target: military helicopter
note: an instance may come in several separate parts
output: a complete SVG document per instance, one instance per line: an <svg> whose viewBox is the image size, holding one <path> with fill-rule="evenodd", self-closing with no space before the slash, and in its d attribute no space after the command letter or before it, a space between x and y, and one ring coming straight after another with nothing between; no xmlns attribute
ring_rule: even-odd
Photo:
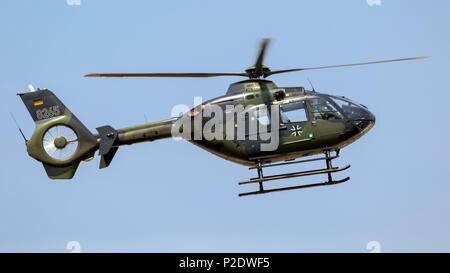
<svg viewBox="0 0 450 273"><path fill-rule="evenodd" d="M238 194L242 196L338 184L348 181L349 177L338 180L332 179L332 174L348 169L350 165L342 167L334 167L331 161L339 157L341 149L352 143L365 134L374 126L375 117L367 107L347 98L316 92L314 88L307 90L303 87L279 87L273 82L265 79L272 75L290 72L422 59L428 56L338 65L278 70L271 70L263 64L264 58L270 39L263 39L254 65L247 68L245 72L231 73L108 73L88 74L84 77L193 77L197 78L227 76L240 76L248 79L231 84L225 95L204 102L179 117L116 130L108 125L96 128L97 133L90 132L65 105L50 90L46 89L18 94L35 122L36 128L29 140L22 134L25 140L28 154L43 164L49 178L54 179L72 179L81 161L91 161L95 153L99 149L100 161L100 168L108 167L120 146L173 137L174 133L184 133L181 137L206 150L220 157L256 170L258 176L237 184L259 184L259 190ZM287 187L270 188L264 187L268 181L315 175L321 174L328 176L325 182ZM325 161L325 168L265 176L262 169L279 166L305 163L313 161ZM233 118L221 123L214 123L210 130L224 137L208 138L203 134L205 125L212 120L213 116L201 115L215 108L214 117L226 116L229 112L239 106L245 110L240 111L241 122L234 118L235 112L231 111ZM273 140L267 138L267 134L277 139L276 144L272 149L262 149L263 145ZM250 122L258 128L266 127L270 128L255 137ZM217 115L217 109L224 111ZM180 127L180 121L193 123L183 123ZM272 111L266 110L269 105ZM324 156L311 157L320 154Z"/></svg>

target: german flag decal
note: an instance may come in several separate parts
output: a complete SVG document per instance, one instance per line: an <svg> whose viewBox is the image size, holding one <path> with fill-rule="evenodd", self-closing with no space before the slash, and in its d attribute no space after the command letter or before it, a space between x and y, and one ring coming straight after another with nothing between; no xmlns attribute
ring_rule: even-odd
<svg viewBox="0 0 450 273"><path fill-rule="evenodd" d="M34 101L34 106L38 106L43 104L44 103L42 99Z"/></svg>

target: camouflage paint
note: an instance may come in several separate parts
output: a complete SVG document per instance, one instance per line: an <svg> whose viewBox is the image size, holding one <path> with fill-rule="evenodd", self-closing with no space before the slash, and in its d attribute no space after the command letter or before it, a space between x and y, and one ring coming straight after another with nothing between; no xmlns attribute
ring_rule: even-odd
<svg viewBox="0 0 450 273"><path fill-rule="evenodd" d="M231 84L227 95L204 102L199 108L217 105L225 112L227 106L235 106L240 105L244 107L277 106L302 100L306 101L308 120L300 124L302 129L301 133L293 134L292 128L300 125L297 123L281 124L278 130L279 138L278 148L274 151L261 151L260 147L264 140L238 140L235 121L227 121L224 115L224 140L218 140L194 139L195 129L192 122L190 142L220 157L243 165L254 166L259 159L264 163L295 159L299 157L321 153L326 149L340 149L351 143L367 132L374 125L375 117L366 109L360 109L365 116L358 120L351 120L345 117L341 120L313 120L308 99L316 97L327 99L327 95L305 90L301 87L294 87L278 88L273 82L259 79L252 79ZM68 179L72 178L81 160L89 161L99 147L101 140L100 134L92 134L50 90L41 90L39 91L19 94L36 123L36 128L31 138L27 143L27 150L30 156L43 163L49 177L53 179ZM171 130L178 118L174 118L165 120L119 129L111 147L111 152L102 156L100 168L107 167L113 158L118 147L148 141L152 141L172 137ZM43 148L43 136L51 127L62 124L72 128L78 136L79 146L75 153L70 157L64 160L56 160L48 155ZM47 108L56 106L64 110L48 119L37 119L36 110ZM227 139L226 128L233 128L235 137ZM43 105L33 106L33 101L43 98ZM193 120L192 109L184 117ZM210 118L202 117L201 124L204 125ZM285 95L281 97L275 96L276 91Z"/></svg>

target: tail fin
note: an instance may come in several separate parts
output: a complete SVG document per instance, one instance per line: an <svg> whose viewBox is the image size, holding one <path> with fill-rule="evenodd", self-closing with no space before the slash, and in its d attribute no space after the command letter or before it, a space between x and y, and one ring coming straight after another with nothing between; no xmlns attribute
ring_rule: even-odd
<svg viewBox="0 0 450 273"><path fill-rule="evenodd" d="M46 89L19 94L35 123L36 127L31 138L26 142L27 151L30 156L43 163L48 176L53 179L71 179L74 175L81 160L85 160L91 158L99 147L97 139L55 95L49 90Z"/></svg>

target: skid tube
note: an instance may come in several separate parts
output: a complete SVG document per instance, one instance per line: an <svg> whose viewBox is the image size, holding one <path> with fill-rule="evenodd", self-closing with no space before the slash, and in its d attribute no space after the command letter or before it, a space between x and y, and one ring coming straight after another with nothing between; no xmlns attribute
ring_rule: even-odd
<svg viewBox="0 0 450 273"><path fill-rule="evenodd" d="M257 160L256 166L248 169L257 169L258 177L246 181L242 181L237 184L241 185L255 183L259 183L259 191L240 193L239 197L251 195L264 194L272 192L292 190L306 188L323 186L334 185L348 181L350 177L339 180L333 180L331 173L339 172L350 168L350 164L340 168L332 166L332 160L339 157L339 150L336 150L336 155L332 157L329 149L324 151L325 156L320 158L315 158L306 160L302 160L290 162L286 162L274 164L261 164L261 160ZM263 168L270 167L302 163L314 161L318 161L323 159L326 163L326 168L313 170L289 173L286 173L268 176L263 176ZM305 176L318 175L321 174L327 174L328 178L326 182L310 184L294 186L269 189L264 189L263 183L268 181L285 179Z"/></svg>

